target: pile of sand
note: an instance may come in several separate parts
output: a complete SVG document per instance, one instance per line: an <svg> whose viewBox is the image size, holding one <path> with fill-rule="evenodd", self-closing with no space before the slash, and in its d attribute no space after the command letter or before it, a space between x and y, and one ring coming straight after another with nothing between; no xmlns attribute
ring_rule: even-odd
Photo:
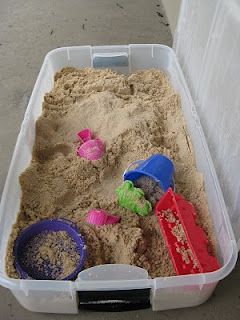
<svg viewBox="0 0 240 320"><path fill-rule="evenodd" d="M122 182L122 174L131 161L146 158L154 153L161 153L171 158L175 165L175 175L176 191L193 203L197 211L199 224L204 228L212 244L213 235L207 207L202 176L196 170L193 150L187 134L178 96L173 90L167 78L162 72L155 70L139 71L129 76L121 75L109 70L65 68L55 75L54 89L44 97L43 112L36 124L36 137L31 164L20 177L22 197L19 215L10 237L5 269L10 277L17 277L13 264L13 243L18 233L26 226L40 219L62 217L70 219L77 223L81 233L85 236L87 248L87 256L85 267L106 263L123 263L136 265L145 268L152 277L173 275L174 271L155 216L140 217L118 206L115 191ZM106 152L100 160L91 162L76 156L76 149L79 144L75 134L87 126L106 144ZM84 222L86 214L92 208L101 208L112 214L121 216L121 223L111 226L95 227Z"/></svg>

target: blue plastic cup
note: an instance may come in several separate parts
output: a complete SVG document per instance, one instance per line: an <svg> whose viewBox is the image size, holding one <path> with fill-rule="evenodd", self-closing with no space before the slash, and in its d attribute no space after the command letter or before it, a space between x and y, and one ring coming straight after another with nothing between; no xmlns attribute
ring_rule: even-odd
<svg viewBox="0 0 240 320"><path fill-rule="evenodd" d="M85 259L85 243L83 238L78 232L76 225L72 222L66 219L46 219L41 221L37 222L22 230L20 234L17 238L14 245L14 263L16 270L18 274L21 279L51 280L53 280L50 267L49 268L49 275L43 274L40 273L36 266L32 265L27 268L23 265L22 260L23 254L27 245L32 238L43 232L60 231L64 231L72 238L76 245L76 248L80 256L80 258L74 271L62 280L70 280L76 277L83 267Z"/></svg>
<svg viewBox="0 0 240 320"><path fill-rule="evenodd" d="M165 192L170 187L174 189L174 183L173 179L174 171L174 167L173 163L170 159L163 155L159 154L155 154L144 160L138 160L130 164L126 170L123 175L123 180L129 180L133 182L139 178L144 175L155 180L160 185L161 189ZM135 169L129 170L132 166L138 164L138 165Z"/></svg>

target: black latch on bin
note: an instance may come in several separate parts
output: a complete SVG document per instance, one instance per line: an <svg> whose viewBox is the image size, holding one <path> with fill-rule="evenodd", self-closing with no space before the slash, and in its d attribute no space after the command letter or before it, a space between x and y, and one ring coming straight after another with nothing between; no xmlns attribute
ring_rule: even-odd
<svg viewBox="0 0 240 320"><path fill-rule="evenodd" d="M81 310L83 309L99 311L125 311L132 310L145 309L150 307L150 289L135 289L133 290L127 290L105 291L86 291L78 292L79 302L79 309Z"/></svg>

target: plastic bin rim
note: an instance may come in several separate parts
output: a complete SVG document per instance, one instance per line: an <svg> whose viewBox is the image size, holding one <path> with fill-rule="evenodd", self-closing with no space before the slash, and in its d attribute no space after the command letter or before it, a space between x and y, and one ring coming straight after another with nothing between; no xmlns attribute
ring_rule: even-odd
<svg viewBox="0 0 240 320"><path fill-rule="evenodd" d="M81 49L85 48L90 50L91 56L93 50L102 49L100 48L116 49L120 48L128 50L130 54L130 52L132 47L149 47L154 48L158 47L170 52L174 55L174 58L176 58L174 50L170 47L166 45L154 43L152 44L136 44L120 45L122 44L114 45L99 45L91 46L93 45L73 46L66 46L53 49L47 52L44 58L44 62L43 63L56 53L64 51L79 49L81 48Z"/></svg>
<svg viewBox="0 0 240 320"><path fill-rule="evenodd" d="M125 288L134 289L140 286L135 284L138 284L142 282L142 287L157 288L164 288L176 286L182 286L203 285L217 282L223 279L231 272L235 265L237 260L237 249L236 242L232 240L231 242L232 254L230 259L219 269L213 272L190 275L186 275L166 277L159 277L152 279L123 280L94 281L72 281L40 280L14 279L8 277L0 273L0 285L11 290L43 290L58 291L58 288L65 291L82 289L87 290L92 289L92 284L97 291L106 288L114 290ZM47 284L45 288L42 287L43 284Z"/></svg>

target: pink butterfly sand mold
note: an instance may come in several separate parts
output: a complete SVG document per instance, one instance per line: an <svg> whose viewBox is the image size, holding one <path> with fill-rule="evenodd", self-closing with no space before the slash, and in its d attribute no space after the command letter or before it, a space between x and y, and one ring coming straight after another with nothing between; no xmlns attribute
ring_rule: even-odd
<svg viewBox="0 0 240 320"><path fill-rule="evenodd" d="M77 155L88 160L97 160L101 158L104 152L104 144L99 138L93 139L92 138L92 134L90 130L91 129L86 128L77 133L77 136L82 144L77 148Z"/></svg>
<svg viewBox="0 0 240 320"><path fill-rule="evenodd" d="M102 226L108 224L115 224L121 221L121 217L109 214L103 210L99 209L93 209L89 211L85 220L87 223L96 225L97 226Z"/></svg>

